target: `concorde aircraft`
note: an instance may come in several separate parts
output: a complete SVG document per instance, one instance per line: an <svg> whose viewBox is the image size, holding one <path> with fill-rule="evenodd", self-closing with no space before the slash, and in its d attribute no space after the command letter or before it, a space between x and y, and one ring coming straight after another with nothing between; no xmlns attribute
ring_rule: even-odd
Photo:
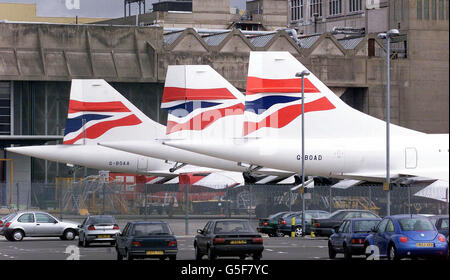
<svg viewBox="0 0 450 280"><path fill-rule="evenodd" d="M305 175L383 182L386 176L386 123L352 108L346 104L312 73L304 79L305 154L301 153L301 79L295 76L307 68L288 52L251 52L247 83L243 132L240 137L225 137L220 141L206 138L190 139L170 139L163 141L166 145L249 165L301 173L301 161L303 155L305 160ZM390 172L392 178L415 176L448 181L449 175L449 134L427 134L390 124L391 141Z"/></svg>
<svg viewBox="0 0 450 280"><path fill-rule="evenodd" d="M167 127L153 121L139 110L104 80L73 80L71 89L68 116L66 123L64 140L62 145L50 145L6 148L8 151L47 160L54 161L114 172L123 172L136 173L162 177L168 180L182 173L203 171L207 172L223 170L233 172L245 172L247 168L232 162L198 154L162 145L158 139L164 139L166 132L181 130L169 119ZM175 71L175 75L180 74L184 84L189 84L191 79L196 79L196 73L202 73L210 78L210 85L214 83L223 95L215 102L217 110L227 109L228 104L234 108L242 108L240 111L224 111L220 118L211 119L209 127L227 127L227 123L234 117L243 117L243 95L226 81L209 66L188 67L193 71L187 71L181 66L182 73ZM147 143L161 155L160 159L122 151L98 145L99 142L113 141L126 140L141 141ZM207 97L210 92L204 88L199 90L191 89L192 98L181 98L186 86L172 87L166 95L169 105L187 107L191 106L190 101L195 99L198 94L203 98ZM280 174L284 178L293 174L289 172L267 170L271 174ZM189 131L192 124L188 122L181 125L183 131ZM225 177L239 178L236 174L226 174L222 172ZM172 74L169 72L168 78L175 81L179 76L170 78ZM238 183L243 183L242 176L240 176ZM220 99L224 99L222 104L217 103ZM199 103L200 107L210 105ZM193 108L196 112L203 108ZM178 111L169 107L169 111ZM202 167L191 165L196 163Z"/></svg>

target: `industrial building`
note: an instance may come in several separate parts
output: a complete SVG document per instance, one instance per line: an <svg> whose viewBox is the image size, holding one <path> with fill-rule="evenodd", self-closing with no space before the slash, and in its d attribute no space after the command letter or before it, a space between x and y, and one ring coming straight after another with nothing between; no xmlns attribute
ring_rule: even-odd
<svg viewBox="0 0 450 280"><path fill-rule="evenodd" d="M382 1L380 14L387 13L389 22L374 29L362 19L346 22L338 27L366 28L364 33L349 35L331 33L334 22L325 16L332 1L320 1L324 17L322 23L316 25L317 33L310 31L315 25L304 25L292 21L292 3L302 2L309 8L314 1L290 1L272 0L250 1L248 7L259 3L259 7L250 9L246 19L238 14L232 14L227 0L192 0L192 12L171 12L160 3L160 10L102 22L98 24L57 24L0 22L0 141L3 159L11 159L0 163L0 187L4 194L9 183L54 182L54 178L72 176L73 169L65 165L6 153L3 148L13 145L52 144L61 142L67 111L71 78L100 78L106 80L151 118L165 125L166 113L159 109L167 66L175 64L209 64L240 90L245 91L249 51L289 51L314 73L348 104L377 118L384 119L385 69L384 41L377 38L377 32L399 27L402 35L392 42L391 85L391 122L405 127L429 133L448 133L449 125L448 1ZM274 30L280 28L287 29L288 21L290 26L304 35L296 36L289 30ZM87 169L77 172L79 176L99 172ZM342 1L342 13L347 13L349 1ZM374 12L361 6L363 10L357 17ZM231 28L243 26L243 30Z"/></svg>

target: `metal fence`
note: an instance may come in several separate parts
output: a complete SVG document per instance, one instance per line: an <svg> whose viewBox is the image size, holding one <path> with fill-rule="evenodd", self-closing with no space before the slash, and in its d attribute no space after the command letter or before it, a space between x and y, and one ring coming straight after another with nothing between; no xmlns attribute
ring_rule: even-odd
<svg viewBox="0 0 450 280"><path fill-rule="evenodd" d="M137 215L162 218L167 217L210 217L214 216L220 217L261 218L274 213L284 211L299 211L302 207L302 197L298 190L291 191L293 185L249 185L217 189L193 185L171 184L139 184L129 185L119 182L104 181L98 176L92 176L82 179L58 178L54 184L33 183L29 184L17 182L13 190L13 204L9 203L9 188L4 184L0 186L0 203L8 206L11 210L37 209L49 212L58 216L96 214L129 215ZM387 194L381 184L365 184L344 189L331 187L331 185L316 185L312 188L306 188L305 199L305 209L324 210L331 212L340 209L363 209L370 210L381 216L386 215L386 208ZM448 202L443 202L413 195L424 188L424 186L411 186L409 187L394 187L391 191L391 214L411 213L434 214L441 214L448 213Z"/></svg>

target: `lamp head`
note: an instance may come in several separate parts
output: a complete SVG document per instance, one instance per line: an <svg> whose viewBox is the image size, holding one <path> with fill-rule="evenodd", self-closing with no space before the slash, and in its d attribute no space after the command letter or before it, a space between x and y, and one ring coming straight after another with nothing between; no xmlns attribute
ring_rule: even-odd
<svg viewBox="0 0 450 280"><path fill-rule="evenodd" d="M398 36L400 33L398 29L392 29L387 32L387 36L391 37Z"/></svg>
<svg viewBox="0 0 450 280"><path fill-rule="evenodd" d="M387 36L387 34L385 33L380 33L376 36L380 39L385 39Z"/></svg>
<svg viewBox="0 0 450 280"><path fill-rule="evenodd" d="M302 77L307 76L311 73L309 71L305 69L306 70L304 70L301 72L296 73L296 75L294 76L298 77Z"/></svg>

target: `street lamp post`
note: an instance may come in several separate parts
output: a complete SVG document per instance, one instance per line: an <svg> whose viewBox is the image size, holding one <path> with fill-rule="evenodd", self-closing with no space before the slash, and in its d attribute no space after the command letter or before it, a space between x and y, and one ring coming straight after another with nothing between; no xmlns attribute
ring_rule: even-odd
<svg viewBox="0 0 450 280"><path fill-rule="evenodd" d="M301 132L302 154L302 188L302 236L306 235L305 234L305 202L304 185L305 181L304 162L305 162L304 157L305 152L304 151L304 98L304 77L310 74L310 72L306 69L296 74L296 77L301 77L302 81L301 85L301 109L302 113L301 122Z"/></svg>
<svg viewBox="0 0 450 280"><path fill-rule="evenodd" d="M386 39L386 103L386 162L386 180L385 184L387 185L387 216L391 215L390 214L390 39L395 36L399 35L399 31L396 29L391 29L386 33L382 33L378 34L378 38L382 39Z"/></svg>

